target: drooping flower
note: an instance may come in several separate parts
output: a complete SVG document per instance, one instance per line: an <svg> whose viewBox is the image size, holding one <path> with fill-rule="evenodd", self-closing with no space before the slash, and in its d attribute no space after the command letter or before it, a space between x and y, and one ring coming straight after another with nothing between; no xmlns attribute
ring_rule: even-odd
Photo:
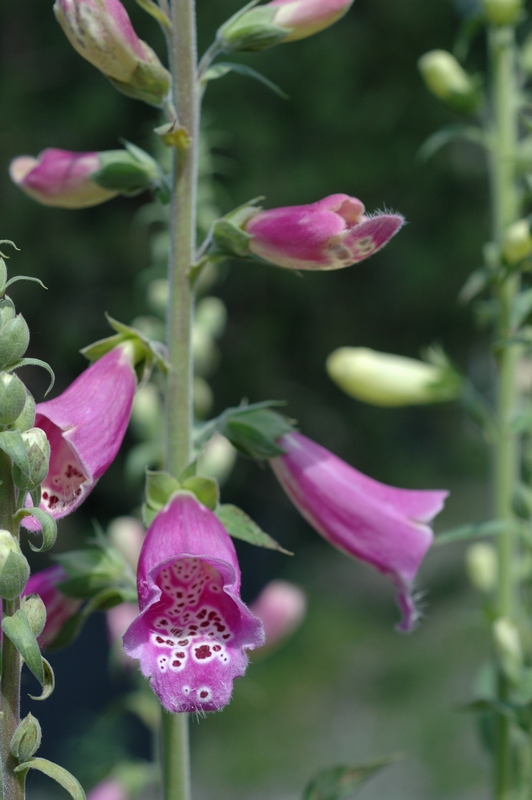
<svg viewBox="0 0 532 800"><path fill-rule="evenodd" d="M35 426L42 429L47 435L51 449L49 471L42 484L41 507L58 519L74 511L86 497L117 455L128 425L134 393L136 388L136 375L133 365L131 348L126 345L114 348L86 369L63 393L54 399L37 404ZM31 518L26 518L24 524L30 527L34 524Z"/></svg>
<svg viewBox="0 0 532 800"><path fill-rule="evenodd" d="M27 194L39 202L47 205L74 209L93 206L104 202L116 196L118 192L104 188L91 180L91 176L102 168L101 154L94 152L74 152L52 148L44 150L37 158L30 156L19 156L11 162L9 170L12 181Z"/></svg>
<svg viewBox="0 0 532 800"><path fill-rule="evenodd" d="M361 201L343 194L334 194L312 204L277 208L258 212L245 223L244 230L253 237L249 240L249 250L267 261L284 268L300 270L331 270L346 267L368 258L384 246L398 232L405 220L400 214L378 213L370 217L364 215L364 206Z"/></svg>
<svg viewBox="0 0 532 800"><path fill-rule="evenodd" d="M418 617L412 595L413 582L422 560L432 541L433 535L428 524L442 508L448 492L437 490L405 490L382 484L364 475L322 447L299 433L295 432L284 435L278 442L286 453L269 461L284 490L309 524L331 544L348 555L368 563L393 581L399 590L398 601L403 617L398 629L410 631Z"/></svg>
<svg viewBox="0 0 532 800"><path fill-rule="evenodd" d="M82 604L80 599L69 597L61 592L58 585L67 580L67 574L61 565L55 565L32 574L29 579L23 592L23 596L38 594L44 603L46 610L46 620L43 630L37 638L39 644L43 649L51 644L66 622L77 613Z"/></svg>
<svg viewBox="0 0 532 800"><path fill-rule="evenodd" d="M157 106L163 104L170 87L171 77L152 49L138 37L134 30L126 10L119 0L56 0L54 7L56 18L74 49L108 78L115 87L127 95Z"/></svg>
<svg viewBox="0 0 532 800"><path fill-rule="evenodd" d="M157 515L148 530L140 558L137 576L140 613L124 636L124 650L130 657L139 659L142 673L150 679L151 686L165 708L172 712L212 711L220 709L230 701L233 679L244 674L247 663L246 649L252 649L263 644L262 624L240 600L240 570L231 538L216 516L189 493L182 492L175 495Z"/></svg>
<svg viewBox="0 0 532 800"><path fill-rule="evenodd" d="M305 593L301 588L292 583L282 580L271 580L263 589L250 606L250 611L262 621L266 640L263 649L274 647L292 634L299 626L305 617L307 604Z"/></svg>

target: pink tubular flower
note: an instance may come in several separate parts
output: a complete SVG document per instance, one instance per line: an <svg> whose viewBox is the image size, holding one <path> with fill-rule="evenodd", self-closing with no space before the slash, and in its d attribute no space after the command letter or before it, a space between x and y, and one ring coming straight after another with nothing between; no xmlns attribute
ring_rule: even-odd
<svg viewBox="0 0 532 800"><path fill-rule="evenodd" d="M189 493L179 493L159 512L148 530L140 558L137 576L140 614L124 635L124 650L127 655L140 660L140 667L164 707L170 712L217 711L230 701L233 679L244 674L247 663L246 649L258 648L263 642L262 626L240 599L240 571L231 538L216 516Z"/></svg>
<svg viewBox="0 0 532 800"><path fill-rule="evenodd" d="M253 237L249 240L249 248L252 253L280 267L299 270L329 270L343 268L368 258L385 245L403 225L404 219L400 214L378 213L371 217L365 216L363 202L343 194L334 194L312 204L260 211L245 224L245 231Z"/></svg>
<svg viewBox="0 0 532 800"><path fill-rule="evenodd" d="M325 29L333 24L346 14L352 4L353 0L273 0L266 6L278 8L273 19L274 24L292 31L282 42L290 42L310 36Z"/></svg>
<svg viewBox="0 0 532 800"><path fill-rule="evenodd" d="M29 579L22 596L38 594L41 598L46 608L46 622L43 630L38 637L38 642L41 648L46 648L51 644L66 622L75 615L82 604L81 600L64 595L57 586L68 578L62 566L56 565L32 574Z"/></svg>
<svg viewBox="0 0 532 800"><path fill-rule="evenodd" d="M46 205L75 209L96 205L115 197L118 192L103 188L89 178L102 167L100 154L95 152L74 152L52 148L44 150L36 159L30 156L20 156L12 161L9 169L11 178L15 184L35 200Z"/></svg>
<svg viewBox="0 0 532 800"><path fill-rule="evenodd" d="M41 507L58 519L74 511L91 491L98 479L112 463L121 445L130 417L132 402L136 387L136 374L133 367L130 347L119 345L90 366L60 395L54 399L37 404L35 426L41 428L47 435L51 449L49 472L42 484ZM29 522L24 522L29 527L35 524L28 518Z"/></svg>
<svg viewBox="0 0 532 800"><path fill-rule="evenodd" d="M266 639L264 647L269 648L276 645L285 639L297 629L305 617L306 611L306 596L302 589L292 583L282 580L273 580L266 585L258 596L250 606L250 611L262 621Z"/></svg>
<svg viewBox="0 0 532 800"><path fill-rule="evenodd" d="M417 615L412 593L412 584L421 562L432 541L433 535L428 524L441 509L448 492L444 491L398 489L380 483L364 475L325 449L297 432L284 435L278 442L286 453L271 460L270 464L282 486L294 504L309 524L331 544L348 555L366 562L391 579L399 589L398 601L403 617L398 629L408 631L414 627Z"/></svg>
<svg viewBox="0 0 532 800"><path fill-rule="evenodd" d="M122 783L116 779L112 778L106 778L106 779L97 784L87 795L87 800L127 800L127 794Z"/></svg>

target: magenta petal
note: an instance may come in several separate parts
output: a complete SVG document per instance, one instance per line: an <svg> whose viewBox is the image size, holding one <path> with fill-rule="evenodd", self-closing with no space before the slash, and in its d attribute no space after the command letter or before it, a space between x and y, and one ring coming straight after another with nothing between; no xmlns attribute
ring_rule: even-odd
<svg viewBox="0 0 532 800"><path fill-rule="evenodd" d="M64 595L57 586L67 580L67 574L61 565L55 565L39 571L32 573L22 595L39 594L46 608L46 621L44 629L38 637L38 642L41 648L46 648L56 637L66 622L77 613L82 604L81 600Z"/></svg>
<svg viewBox="0 0 532 800"><path fill-rule="evenodd" d="M334 546L351 556L370 564L393 581L399 589L398 601L403 614L401 629L410 630L415 623L416 611L412 596L412 584L422 560L432 541L433 535L427 524L442 508L448 491L408 490L387 486L367 477L325 449L298 433L284 435L279 442L286 454L270 460L271 465L281 484L294 504L312 527Z"/></svg>
<svg viewBox="0 0 532 800"><path fill-rule="evenodd" d="M58 397L37 405L35 426L44 430L50 442L51 452L49 472L42 485L41 507L48 511L56 518L63 517L76 509L92 489L98 479L113 461L121 445L129 421L136 384L136 375L127 348L117 347L90 366Z"/></svg>
<svg viewBox="0 0 532 800"><path fill-rule="evenodd" d="M240 600L240 572L233 544L227 532L215 515L188 493L176 494L155 518L147 533L140 558L137 577L140 613L124 635L124 650L127 655L140 660L140 667L164 707L170 712L217 711L230 701L233 679L244 674L247 663L246 650L260 646L264 639L261 623Z"/></svg>

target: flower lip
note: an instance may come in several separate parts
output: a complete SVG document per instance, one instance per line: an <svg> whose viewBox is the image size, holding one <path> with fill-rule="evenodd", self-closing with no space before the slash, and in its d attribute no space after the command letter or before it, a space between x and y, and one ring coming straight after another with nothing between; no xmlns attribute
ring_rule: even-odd
<svg viewBox="0 0 532 800"><path fill-rule="evenodd" d="M406 490L385 485L364 475L325 449L298 433L289 433L278 441L286 453L273 459L270 463L278 479L292 501L309 524L331 544L346 554L369 564L392 580L399 589L398 602L403 613L402 630L411 630L416 620L416 611L412 596L412 585L418 569L432 541L433 535L428 523L442 508L448 492L436 490Z"/></svg>
<svg viewBox="0 0 532 800"><path fill-rule="evenodd" d="M240 600L240 572L233 544L227 532L215 515L199 503L195 496L187 492L177 492L155 518L147 533L139 562L138 583L140 614L124 634L124 649L127 655L140 660L141 669L166 709L172 712L200 712L218 710L229 702L234 678L243 675L247 664L245 650L260 646L264 637L261 623Z"/></svg>

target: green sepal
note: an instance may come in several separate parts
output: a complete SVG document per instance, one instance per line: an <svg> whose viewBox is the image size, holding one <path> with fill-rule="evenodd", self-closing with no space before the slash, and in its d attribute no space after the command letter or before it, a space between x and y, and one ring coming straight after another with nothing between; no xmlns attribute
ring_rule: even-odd
<svg viewBox="0 0 532 800"><path fill-rule="evenodd" d="M35 552L45 552L53 546L57 537L57 526L56 521L49 513L42 509L37 507L23 508L16 512L13 519L16 524L20 524L23 518L27 516L32 516L41 524L42 542L40 547L35 546L30 539L28 542L31 549Z"/></svg>
<svg viewBox="0 0 532 800"><path fill-rule="evenodd" d="M41 686L44 686L45 680L44 668L40 649L26 614L22 609L18 609L13 616L5 616L2 621L2 629L4 634L9 638L20 654L26 664Z"/></svg>
<svg viewBox="0 0 532 800"><path fill-rule="evenodd" d="M14 773L22 773L26 774L29 769L36 769L51 778L65 789L74 800L86 800L86 795L81 785L73 775L62 767L46 759L35 757L21 764L14 768Z"/></svg>
<svg viewBox="0 0 532 800"><path fill-rule="evenodd" d="M156 161L145 151L129 142L124 141L125 150L108 151L101 154L102 167L90 176L92 180L102 187L129 196L133 196L160 183L160 170Z"/></svg>
<svg viewBox="0 0 532 800"><path fill-rule="evenodd" d="M50 365L40 359L24 357L14 362L5 367L5 371L10 372L25 366L39 366L46 370L50 375L50 382L44 396L45 396L50 392L54 385L55 381L55 375Z"/></svg>
<svg viewBox="0 0 532 800"><path fill-rule="evenodd" d="M222 504L216 509L215 513L217 517L232 537L245 541L253 545L265 548L279 551L287 555L294 555L292 553L281 546L268 534L263 531L246 513L236 506L229 504Z"/></svg>
<svg viewBox="0 0 532 800"><path fill-rule="evenodd" d="M18 281L26 281L35 282L39 284L43 289L47 290L48 287L38 278L33 276L18 275L13 277L9 279L3 288L3 291L0 287L0 295L11 285Z"/></svg>
<svg viewBox="0 0 532 800"><path fill-rule="evenodd" d="M272 24L276 10L265 6L254 8L259 0L252 0L247 5L240 9L221 26L217 32L216 40L225 52L258 52L280 43L290 34L291 29Z"/></svg>
<svg viewBox="0 0 532 800"><path fill-rule="evenodd" d="M367 763L354 766L338 766L323 770L314 777L304 790L301 800L341 800L352 797L359 789L364 782L382 769L400 760L404 756L398 755L386 756Z"/></svg>
<svg viewBox="0 0 532 800"><path fill-rule="evenodd" d="M149 526L159 511L165 506L172 495L181 488L180 482L167 472L161 471L154 471L146 470L146 484L145 489L146 501L142 507L142 515L144 523L147 527Z"/></svg>
<svg viewBox="0 0 532 800"><path fill-rule="evenodd" d="M269 459L284 454L282 448L276 443L279 438L286 434L294 431L294 426L287 418L268 408L251 409L243 407L226 413L223 417L219 432L226 437L241 454L257 460Z"/></svg>
<svg viewBox="0 0 532 800"><path fill-rule="evenodd" d="M244 225L261 210L261 206L255 205L263 199L263 197L259 196L238 207L221 218L214 221L212 225L212 239L216 246L214 252L236 257L250 257L249 242L252 236L243 230Z"/></svg>
<svg viewBox="0 0 532 800"><path fill-rule="evenodd" d="M29 463L23 438L20 431L12 430L14 431L4 431L0 432L0 450L4 452L19 468L25 475L29 475Z"/></svg>
<svg viewBox="0 0 532 800"><path fill-rule="evenodd" d="M288 100L289 96L278 86L259 72L251 68L244 64L234 63L218 62L210 67L202 76L202 83L206 83L209 81L218 79L232 72L248 77L252 78L260 82L284 100Z"/></svg>
<svg viewBox="0 0 532 800"><path fill-rule="evenodd" d="M116 334L98 341L84 348L80 351L89 361L94 362L124 342L131 342L135 348L135 366L141 381L147 380L154 365L158 367L163 374L167 373L169 365L165 346L160 342L153 341L136 329L121 323L105 314L107 321Z"/></svg>
<svg viewBox="0 0 532 800"><path fill-rule="evenodd" d="M219 500L219 489L217 481L211 478L198 475L186 479L182 484L183 489L189 491L196 496L200 503L201 503L212 511L216 510Z"/></svg>

